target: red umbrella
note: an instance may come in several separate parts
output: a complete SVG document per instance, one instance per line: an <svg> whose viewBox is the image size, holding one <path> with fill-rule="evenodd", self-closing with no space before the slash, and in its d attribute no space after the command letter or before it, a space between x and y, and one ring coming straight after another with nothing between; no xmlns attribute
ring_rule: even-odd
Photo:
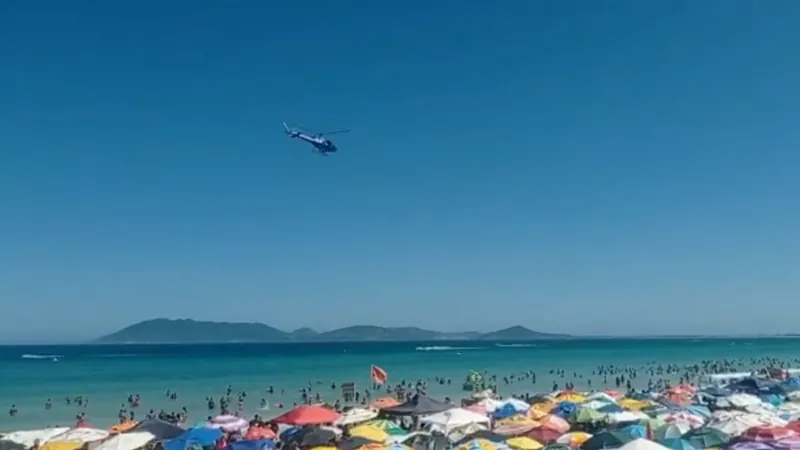
<svg viewBox="0 0 800 450"><path fill-rule="evenodd" d="M267 427L250 427L244 439L250 440L254 440L275 439L276 435L274 431Z"/></svg>
<svg viewBox="0 0 800 450"><path fill-rule="evenodd" d="M275 422L293 425L308 425L330 423L334 422L342 416L338 413L322 406L310 405L312 406L300 406L293 409L274 419Z"/></svg>
<svg viewBox="0 0 800 450"><path fill-rule="evenodd" d="M778 427L756 426L747 430L741 438L754 441L772 441L797 436L797 432L785 427Z"/></svg>
<svg viewBox="0 0 800 450"><path fill-rule="evenodd" d="M553 430L549 428L540 427L531 431L532 432L527 433L527 436L541 443L546 444L554 442L563 434L557 431Z"/></svg>

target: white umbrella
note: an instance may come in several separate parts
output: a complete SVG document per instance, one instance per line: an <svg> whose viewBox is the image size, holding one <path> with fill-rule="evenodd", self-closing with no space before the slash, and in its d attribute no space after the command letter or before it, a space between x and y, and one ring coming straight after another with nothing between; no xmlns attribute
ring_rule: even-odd
<svg viewBox="0 0 800 450"><path fill-rule="evenodd" d="M341 426L354 424L368 421L377 417L378 413L377 411L368 409L360 408L354 408L350 410L343 413L342 417L333 423L336 425L341 425Z"/></svg>
<svg viewBox="0 0 800 450"><path fill-rule="evenodd" d="M749 429L755 426L763 425L761 422L751 416L740 414L736 414L724 419L712 419L707 425L707 427L716 429L725 433L731 436L739 436Z"/></svg>
<svg viewBox="0 0 800 450"><path fill-rule="evenodd" d="M456 408L423 417L420 420L421 423L433 426L447 434L451 431L457 428L474 423L485 424L489 425L490 419L484 415L461 408Z"/></svg>
<svg viewBox="0 0 800 450"><path fill-rule="evenodd" d="M53 428L49 428L33 430L18 431L6 434L3 438L3 440L9 441L29 447L35 446L34 445L37 440L41 443L45 442L55 436L68 431L71 428L65 427L57 427Z"/></svg>
<svg viewBox="0 0 800 450"><path fill-rule="evenodd" d="M756 405L762 403L761 399L753 395L747 394L734 394L724 398L727 402L736 407L744 407L750 405Z"/></svg>

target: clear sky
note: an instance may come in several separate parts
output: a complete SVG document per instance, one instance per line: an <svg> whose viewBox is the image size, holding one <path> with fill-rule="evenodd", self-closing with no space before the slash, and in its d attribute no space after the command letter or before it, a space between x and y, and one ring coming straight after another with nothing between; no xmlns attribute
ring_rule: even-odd
<svg viewBox="0 0 800 450"><path fill-rule="evenodd" d="M517 324L552 332L625 334L660 333L800 332L796 314L800 289L800 1L468 1L462 0L308 1L38 1L0 1L0 300L2 341L87 338L156 316L263 322L285 329L308 326L323 330L352 324L411 325L449 330L486 330ZM282 121L322 131L347 127L353 132L335 137L341 152L324 158L282 134Z"/></svg>

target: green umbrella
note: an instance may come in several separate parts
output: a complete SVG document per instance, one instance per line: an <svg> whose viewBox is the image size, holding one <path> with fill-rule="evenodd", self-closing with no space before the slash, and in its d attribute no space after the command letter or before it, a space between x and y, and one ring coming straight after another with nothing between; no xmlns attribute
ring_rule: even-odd
<svg viewBox="0 0 800 450"><path fill-rule="evenodd" d="M621 447L635 438L626 433L615 431L603 431L593 436L581 445L580 450L598 450Z"/></svg>
<svg viewBox="0 0 800 450"><path fill-rule="evenodd" d="M577 410L574 416L573 422L578 423L589 423L600 422L605 418L605 414L593 409L589 408L582 407Z"/></svg>
<svg viewBox="0 0 800 450"><path fill-rule="evenodd" d="M709 448L720 447L727 443L730 439L730 436L723 432L714 428L705 427L691 430L682 437L693 446L697 448L705 449Z"/></svg>

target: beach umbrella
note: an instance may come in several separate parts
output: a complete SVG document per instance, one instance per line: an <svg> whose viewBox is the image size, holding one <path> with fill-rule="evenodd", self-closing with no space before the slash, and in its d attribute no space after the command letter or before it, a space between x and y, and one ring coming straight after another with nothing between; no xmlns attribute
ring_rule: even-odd
<svg viewBox="0 0 800 450"><path fill-rule="evenodd" d="M607 414L607 420L611 423L624 423L628 422L632 423L637 422L648 417L647 415L638 411L622 411L622 412Z"/></svg>
<svg viewBox="0 0 800 450"><path fill-rule="evenodd" d="M395 436L399 436L407 434L399 425L391 421L385 420L373 420L366 423L365 425L368 425L379 428L389 435Z"/></svg>
<svg viewBox="0 0 800 450"><path fill-rule="evenodd" d="M531 419L536 421L540 420L550 414L548 412L537 409L533 407L527 411L527 417Z"/></svg>
<svg viewBox="0 0 800 450"><path fill-rule="evenodd" d="M605 414L611 414L624 412L625 410L616 404L610 403L609 403L597 409L597 411L602 413Z"/></svg>
<svg viewBox="0 0 800 450"><path fill-rule="evenodd" d="M372 402L371 406L375 408L380 409L388 408L400 405L401 403L393 397L381 397Z"/></svg>
<svg viewBox="0 0 800 450"><path fill-rule="evenodd" d="M41 445L37 450L77 450L81 448L85 443L78 441L52 441L52 440ZM26 447L20 445L6 440L12 449L16 447L16 446L20 446L23 450L27 450ZM3 445L3 441L0 441L0 450L4 450L8 446Z"/></svg>
<svg viewBox="0 0 800 450"><path fill-rule="evenodd" d="M649 428L654 431L666 424L666 422L659 418L655 417L649 417L639 420L638 424Z"/></svg>
<svg viewBox="0 0 800 450"><path fill-rule="evenodd" d="M546 446L541 450L573 450L572 448L566 445L562 444L551 444Z"/></svg>
<svg viewBox="0 0 800 450"><path fill-rule="evenodd" d="M268 427L263 427L255 426L249 428L244 438L248 440L270 440L278 438L276 434L272 429Z"/></svg>
<svg viewBox="0 0 800 450"><path fill-rule="evenodd" d="M385 431L377 427L370 425L365 424L353 428L349 430L349 435L352 437L359 437L370 440L376 442L382 442L386 440L389 436Z"/></svg>
<svg viewBox="0 0 800 450"><path fill-rule="evenodd" d="M461 408L454 408L449 410L433 414L420 418L419 422L421 423L435 426L446 434L452 430L472 423L476 423L489 425L490 420L487 416Z"/></svg>
<svg viewBox="0 0 800 450"><path fill-rule="evenodd" d="M513 418L502 420L495 424L494 431L496 433L508 436L517 436L528 432L539 426L539 423L523 416L517 416Z"/></svg>
<svg viewBox="0 0 800 450"><path fill-rule="evenodd" d="M482 439L475 439L458 446L455 450L506 450L510 448L507 445L501 442L493 442L488 440Z"/></svg>
<svg viewBox="0 0 800 450"><path fill-rule="evenodd" d="M585 442L593 436L588 433L577 431L574 432L570 432L563 435L556 439L556 443L568 446L572 448L578 448Z"/></svg>
<svg viewBox="0 0 800 450"><path fill-rule="evenodd" d="M745 431L741 436L742 440L754 441L758 442L771 441L782 439L797 437L799 435L793 430L786 427L778 427L756 426L757 427L752 427Z"/></svg>
<svg viewBox="0 0 800 450"><path fill-rule="evenodd" d="M676 439L668 439L663 441L659 441L662 445L670 449L675 450L701 450L703 449L698 449L689 442L683 439L678 438Z"/></svg>
<svg viewBox="0 0 800 450"><path fill-rule="evenodd" d="M632 424L621 428L623 429L619 430L633 438L647 438L647 427L637 424Z"/></svg>
<svg viewBox="0 0 800 450"><path fill-rule="evenodd" d="M692 430L683 435L682 439L687 441L693 446L697 448L704 449L722 446L730 441L730 436L720 430L712 428L705 427Z"/></svg>
<svg viewBox="0 0 800 450"><path fill-rule="evenodd" d="M565 433L570 430L570 426L568 422L562 418L554 415L548 415L539 421L539 427L541 428L550 429L558 432L561 434Z"/></svg>
<svg viewBox="0 0 800 450"><path fill-rule="evenodd" d="M771 446L775 447L776 450L796 450L800 449L800 440L796 437L792 437L790 438L780 439L770 443Z"/></svg>
<svg viewBox="0 0 800 450"><path fill-rule="evenodd" d="M640 410L652 404L645 401L628 398L624 398L618 402L618 405L624 409L636 411Z"/></svg>
<svg viewBox="0 0 800 450"><path fill-rule="evenodd" d="M343 415L333 423L338 426L345 426L368 421L377 417L378 413L376 410L360 408L353 408L341 414Z"/></svg>
<svg viewBox="0 0 800 450"><path fill-rule="evenodd" d="M528 437L520 436L522 437L514 437L509 439L504 442L513 449L520 450L538 450L544 448L543 444L542 444L535 440Z"/></svg>
<svg viewBox="0 0 800 450"><path fill-rule="evenodd" d="M663 420L668 423L683 423L687 425L692 428L698 428L703 426L706 421L701 417L685 412L678 412L675 413L664 415L660 417Z"/></svg>
<svg viewBox="0 0 800 450"><path fill-rule="evenodd" d="M275 442L271 440L241 440L230 442L225 448L225 450L260 450L271 449L275 447Z"/></svg>
<svg viewBox="0 0 800 450"><path fill-rule="evenodd" d="M322 428L306 427L308 428L291 429L281 433L280 440L285 443L295 443L304 447L319 446L328 446L337 438L337 434L333 430Z"/></svg>
<svg viewBox="0 0 800 450"><path fill-rule="evenodd" d="M477 432L469 434L457 442L456 446L462 446L467 443L472 441L479 440L485 440L493 442L500 443L505 442L508 438L508 437L490 430L482 430Z"/></svg>
<svg viewBox="0 0 800 450"><path fill-rule="evenodd" d="M125 421L115 425L110 428L109 431L112 434L122 433L128 431L136 426L139 423L136 421Z"/></svg>
<svg viewBox="0 0 800 450"><path fill-rule="evenodd" d="M556 441L563 433L558 431L547 428L543 428L539 427L531 431L526 435L542 443L552 443Z"/></svg>
<svg viewBox="0 0 800 450"><path fill-rule="evenodd" d="M339 450L355 450L367 445L377 443L365 438L358 437L354 437L343 440L336 445Z"/></svg>
<svg viewBox="0 0 800 450"><path fill-rule="evenodd" d="M610 448L618 448L633 440L632 437L624 433L617 431L604 431L594 435L580 446L580 450L598 450Z"/></svg>
<svg viewBox="0 0 800 450"><path fill-rule="evenodd" d="M656 441L663 442L669 440L674 440L679 439L691 429L687 424L681 423L668 423L659 427L654 430L654 437Z"/></svg>
<svg viewBox="0 0 800 450"><path fill-rule="evenodd" d="M596 392L587 396L584 400L584 404L593 402L608 403L616 403L616 397L613 396L606 392Z"/></svg>
<svg viewBox="0 0 800 450"><path fill-rule="evenodd" d="M551 413L559 416L565 418L570 416L575 413L578 408L578 404L573 402L567 401L562 401L555 406L551 412Z"/></svg>
<svg viewBox="0 0 800 450"><path fill-rule="evenodd" d="M576 423L590 423L599 422L606 418L604 414L598 411L584 406L578 409L574 415L572 420Z"/></svg>
<svg viewBox="0 0 800 450"><path fill-rule="evenodd" d="M726 447L726 450L776 450L776 448L763 442L747 441L740 441Z"/></svg>
<svg viewBox="0 0 800 450"><path fill-rule="evenodd" d="M719 419L712 419L707 425L707 427L717 429L731 436L739 436L752 427L761 425L757 420L753 420L753 418L743 415L732 415Z"/></svg>
<svg viewBox="0 0 800 450"><path fill-rule="evenodd" d="M586 398L582 395L574 392L568 391L563 391L556 395L555 398L558 402L568 402L579 403L584 402Z"/></svg>
<svg viewBox="0 0 800 450"><path fill-rule="evenodd" d="M310 425L317 424L332 423L339 419L342 415L325 407L314 405L308 406L299 406L273 419L274 422L292 425Z"/></svg>

